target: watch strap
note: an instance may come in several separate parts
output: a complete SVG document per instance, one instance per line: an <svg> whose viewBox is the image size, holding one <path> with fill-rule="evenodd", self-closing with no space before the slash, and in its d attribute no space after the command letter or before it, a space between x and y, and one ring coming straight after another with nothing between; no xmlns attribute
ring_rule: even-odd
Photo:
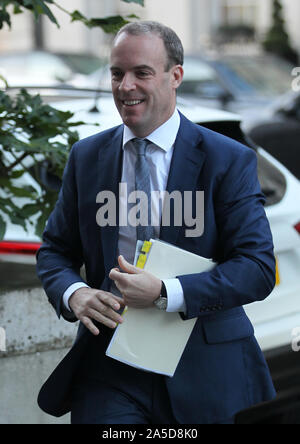
<svg viewBox="0 0 300 444"><path fill-rule="evenodd" d="M166 287L163 281L162 282L161 290L160 295L160 297L167 298L167 294Z"/></svg>

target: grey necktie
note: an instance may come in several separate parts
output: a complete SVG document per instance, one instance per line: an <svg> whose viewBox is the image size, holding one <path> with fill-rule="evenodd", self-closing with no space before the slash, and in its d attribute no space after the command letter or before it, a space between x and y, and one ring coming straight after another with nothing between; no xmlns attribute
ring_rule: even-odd
<svg viewBox="0 0 300 444"><path fill-rule="evenodd" d="M148 207L148 223L146 226L140 225L137 226L137 240L149 240L153 235L153 229L151 225L151 195L150 176L150 172L148 163L146 157L146 152L147 146L150 142L146 139L135 138L132 141L136 150L137 156L135 171L135 187L136 191L143 191L147 195Z"/></svg>

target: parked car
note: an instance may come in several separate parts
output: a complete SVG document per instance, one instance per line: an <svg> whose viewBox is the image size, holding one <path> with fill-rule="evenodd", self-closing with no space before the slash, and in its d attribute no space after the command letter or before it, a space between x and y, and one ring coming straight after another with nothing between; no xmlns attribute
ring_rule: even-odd
<svg viewBox="0 0 300 444"><path fill-rule="evenodd" d="M264 110L255 119L244 122L244 129L254 142L261 146L276 158L283 164L300 180L300 92L291 92L279 98L271 106Z"/></svg>
<svg viewBox="0 0 300 444"><path fill-rule="evenodd" d="M178 97L178 109L196 123L235 139L256 150L258 161L258 172L261 185L266 197L266 211L273 235L277 265L277 280L275 289L265 301L252 303L244 308L254 325L256 337L266 356L278 394L277 399L263 407L259 406L242 413L237 420L244 422L276 421L285 423L289 421L287 415L300 413L300 377L299 354L291 350L292 330L300 325L300 306L299 302L300 286L299 276L300 262L300 208L299 203L300 183L286 168L263 149L254 145L242 132L239 117L228 112L203 108ZM40 245L41 240L32 233L26 234L21 227L10 225L6 233L5 239L0 243L0 264L1 286L10 288L20 285L25 277L25 285L39 285L35 276L35 254ZM95 112L95 100L90 98L59 101L57 107L75 112L74 119L92 123L101 122L100 131L121 123L121 119L115 107L111 94L105 94L96 100L98 112ZM80 138L86 137L98 131L92 124L80 128ZM26 180L33 180L28 176Z"/></svg>
<svg viewBox="0 0 300 444"><path fill-rule="evenodd" d="M186 54L184 61L184 79L178 90L178 94L189 99L199 99L203 106L231 111L240 114L244 117L249 118L256 115L257 111L267 106L277 97L283 94L290 89L292 80L291 74L293 66L281 59L267 54L236 56L231 55L202 56L195 54ZM71 81L72 85L79 87L102 88L110 91L110 75L109 64L87 76Z"/></svg>
<svg viewBox="0 0 300 444"><path fill-rule="evenodd" d="M61 83L68 83L74 79L79 81L81 77L90 74L104 64L104 59L91 54L83 53L66 53L42 51L28 51L0 53L0 74L6 78L10 86L28 86L57 85Z"/></svg>

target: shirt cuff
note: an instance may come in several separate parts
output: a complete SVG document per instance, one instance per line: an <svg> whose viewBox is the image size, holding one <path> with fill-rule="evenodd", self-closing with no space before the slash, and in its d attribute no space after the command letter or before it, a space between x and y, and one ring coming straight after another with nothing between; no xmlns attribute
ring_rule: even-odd
<svg viewBox="0 0 300 444"><path fill-rule="evenodd" d="M182 312L186 313L186 305L183 292L183 289L179 280L180 279L164 279L163 281L165 285L167 294L167 312Z"/></svg>
<svg viewBox="0 0 300 444"><path fill-rule="evenodd" d="M63 297L63 302L64 306L67 310L71 312L72 311L70 307L68 302L73 293L80 288L81 288L85 287L90 288L88 285L83 282L77 282L68 287L67 290L64 292Z"/></svg>

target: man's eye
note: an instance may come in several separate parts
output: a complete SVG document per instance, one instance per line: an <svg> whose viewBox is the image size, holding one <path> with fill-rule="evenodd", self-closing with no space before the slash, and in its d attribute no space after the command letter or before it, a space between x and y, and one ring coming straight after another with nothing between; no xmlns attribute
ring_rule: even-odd
<svg viewBox="0 0 300 444"><path fill-rule="evenodd" d="M122 77L122 73L119 71L115 71L111 73L112 78L114 79L118 79Z"/></svg>
<svg viewBox="0 0 300 444"><path fill-rule="evenodd" d="M149 72L145 71L139 71L136 73L138 77L147 77L149 74Z"/></svg>

